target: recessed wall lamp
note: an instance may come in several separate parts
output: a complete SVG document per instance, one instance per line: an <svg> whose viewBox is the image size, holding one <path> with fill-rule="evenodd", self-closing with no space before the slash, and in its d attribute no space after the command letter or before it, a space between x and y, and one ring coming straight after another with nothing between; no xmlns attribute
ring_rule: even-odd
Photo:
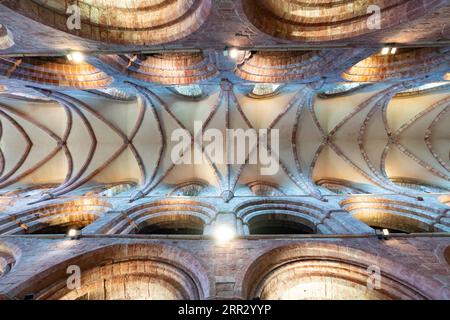
<svg viewBox="0 0 450 320"><path fill-rule="evenodd" d="M78 64L79 64L85 61L85 55L81 52L75 51L70 53L66 56L68 60L69 61Z"/></svg>
<svg viewBox="0 0 450 320"><path fill-rule="evenodd" d="M231 48L225 47L223 54L226 57L228 57L233 60L236 60L244 58L247 56L247 51L238 49L239 48Z"/></svg>
<svg viewBox="0 0 450 320"><path fill-rule="evenodd" d="M389 47L385 47L381 50L381 54L383 55L387 55L390 51L390 48Z"/></svg>
<svg viewBox="0 0 450 320"><path fill-rule="evenodd" d="M244 63L245 60L251 57L251 51L238 49L239 48L233 48L225 47L223 52L223 56L231 60L236 64L240 65L240 64Z"/></svg>
<svg viewBox="0 0 450 320"><path fill-rule="evenodd" d="M381 231L377 230L376 232L378 239L383 240L388 240L390 235L390 233L388 229L382 229Z"/></svg>
<svg viewBox="0 0 450 320"><path fill-rule="evenodd" d="M239 50L235 48L232 48L228 50L228 54L231 59L236 60L239 56Z"/></svg>
<svg viewBox="0 0 450 320"><path fill-rule="evenodd" d="M77 240L81 238L81 231L77 229L71 228L71 230L70 228L65 236L71 240Z"/></svg>
<svg viewBox="0 0 450 320"><path fill-rule="evenodd" d="M218 225L214 228L213 235L215 240L219 243L226 243L230 241L235 238L236 234L232 227L226 224L220 224L222 225Z"/></svg>
<svg viewBox="0 0 450 320"><path fill-rule="evenodd" d="M397 48L395 47L383 47L381 51L382 56L383 55L387 55L389 54L393 55L397 53Z"/></svg>

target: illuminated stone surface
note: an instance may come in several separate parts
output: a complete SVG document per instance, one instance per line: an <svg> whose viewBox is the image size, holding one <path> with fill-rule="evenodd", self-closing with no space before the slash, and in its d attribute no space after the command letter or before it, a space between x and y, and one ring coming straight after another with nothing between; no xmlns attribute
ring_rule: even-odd
<svg viewBox="0 0 450 320"><path fill-rule="evenodd" d="M0 300L29 298L94 300L131 299L450 299L450 242L449 75L450 5L448 1L210 0L80 0L81 29L67 29L68 1L7 0L0 3L0 275ZM207 153L198 138L212 128L224 136L228 129L279 129L279 149L271 141L269 158L279 168L273 175L262 174L263 161L226 164L207 158L203 163L183 164L172 159L173 133L181 129L188 137L184 152ZM369 5L380 6L382 29L369 29L367 22ZM67 266L79 266L82 286L75 290L67 287ZM370 282L375 270L381 271L381 288ZM233 146L224 155L244 153ZM385 240L379 233L384 228L389 234ZM83 61L68 58L79 54Z"/></svg>

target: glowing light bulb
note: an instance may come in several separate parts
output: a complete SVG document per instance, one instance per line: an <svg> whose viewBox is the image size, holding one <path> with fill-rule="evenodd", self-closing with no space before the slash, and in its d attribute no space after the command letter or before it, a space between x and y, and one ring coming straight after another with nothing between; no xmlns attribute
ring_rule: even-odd
<svg viewBox="0 0 450 320"><path fill-rule="evenodd" d="M393 47L395 48L392 48L390 53L393 55L394 54L397 52L397 48Z"/></svg>
<svg viewBox="0 0 450 320"><path fill-rule="evenodd" d="M381 54L384 55L385 55L389 54L390 50L390 49L389 47L385 47L381 50Z"/></svg>
<svg viewBox="0 0 450 320"><path fill-rule="evenodd" d="M220 243L224 243L228 242L234 238L235 236L235 232L230 226L223 224L225 225L220 225L215 228L214 233L214 238Z"/></svg>
<svg viewBox="0 0 450 320"><path fill-rule="evenodd" d="M233 48L229 50L229 56L231 59L236 60L238 58L239 54L239 50L235 48Z"/></svg>
<svg viewBox="0 0 450 320"><path fill-rule="evenodd" d="M67 58L68 60L77 64L84 62L85 58L84 54L80 52L73 52L69 54L68 53Z"/></svg>
<svg viewBox="0 0 450 320"><path fill-rule="evenodd" d="M73 240L73 239L77 239L80 238L81 234L81 231L73 228L72 228L70 229L69 229L67 233L67 237Z"/></svg>

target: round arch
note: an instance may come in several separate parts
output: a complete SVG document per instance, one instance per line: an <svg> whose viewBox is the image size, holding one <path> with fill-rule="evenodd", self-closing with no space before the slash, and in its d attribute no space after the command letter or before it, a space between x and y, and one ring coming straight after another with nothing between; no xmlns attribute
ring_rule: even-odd
<svg viewBox="0 0 450 320"><path fill-rule="evenodd" d="M359 196L355 196L342 201L341 204L345 209L351 213L353 217L374 228L383 228L395 230L408 233L433 232L446 232L450 231L450 226L445 219L436 220L436 217L441 215L441 209L429 206L425 206L410 200Z"/></svg>
<svg viewBox="0 0 450 320"><path fill-rule="evenodd" d="M386 1L381 0L375 1L365 0L361 1L345 0L340 1L330 0L300 0L296 1L286 0L268 0L263 2L256 0L242 0L243 10L249 21L259 30L274 37L289 40L315 42L347 39L372 33L378 29L375 24L372 28L368 22L378 23L377 17L384 29L395 27L405 20L410 21L424 15L426 11L421 0L404 1L400 0ZM430 7L442 5L443 1L438 1Z"/></svg>
<svg viewBox="0 0 450 320"><path fill-rule="evenodd" d="M65 202L57 201L53 203L35 206L29 209L18 212L8 216L4 219L0 219L0 234L10 235L15 234L46 233L65 233L64 230L73 227L79 229L84 228L96 220L112 207L108 202L92 198L81 198L79 199Z"/></svg>
<svg viewBox="0 0 450 320"><path fill-rule="evenodd" d="M277 220L278 216L281 222L292 223L304 226L304 233L319 233L324 234L341 233L345 231L345 227L332 217L327 215L327 210L318 205L307 202L294 201L291 199L276 198L278 199L262 199L246 201L237 206L234 210L237 216L247 228L251 228L252 221L260 223L264 220Z"/></svg>
<svg viewBox="0 0 450 320"><path fill-rule="evenodd" d="M18 2L14 0L5 0L2 4L36 21L57 29L77 36L107 43L131 45L152 45L165 43L177 40L189 35L201 27L209 15L212 5L211 0L200 0L184 1L180 0L162 1L136 0L111 0L107 1L95 0L79 0L78 5L84 9L80 11L80 28L68 29L66 23L67 17L66 12L74 12L71 2L61 3L57 1L42 1L26 0ZM83 32L79 30L90 30L90 32Z"/></svg>
<svg viewBox="0 0 450 320"><path fill-rule="evenodd" d="M101 231L110 234L126 234L137 233L144 228L151 230L153 227L157 229L191 229L199 231L203 231L205 225L209 224L217 211L215 207L209 204L197 201L185 199L166 199L147 203L140 204L130 208L121 215L109 226Z"/></svg>
<svg viewBox="0 0 450 320"><path fill-rule="evenodd" d="M60 261L18 284L8 295L21 299L26 295L32 293L37 300L57 300L61 299L74 300L109 300L113 299L122 300L132 299L155 300L175 299L192 300L202 299L210 295L211 286L207 269L195 257L181 249L166 245L145 243L133 243L131 244L116 244L90 250L71 258ZM81 284L79 288L69 289L67 285L68 277L67 271L69 266L76 266L80 268L81 274Z"/></svg>
<svg viewBox="0 0 450 320"><path fill-rule="evenodd" d="M237 283L236 294L241 295L246 299L251 299L257 297L264 299L419 299L432 299L436 292L429 288L430 292L422 292L414 286L416 280L434 282L413 272L405 272L405 266L401 267L395 262L361 250L327 242L314 242L306 241L298 244L277 246L255 258L252 262L247 265L242 277ZM381 272L381 286L377 287L375 282L373 289L368 290L368 282L377 266ZM414 274L414 278L409 279L408 276ZM425 287L434 288L431 285Z"/></svg>

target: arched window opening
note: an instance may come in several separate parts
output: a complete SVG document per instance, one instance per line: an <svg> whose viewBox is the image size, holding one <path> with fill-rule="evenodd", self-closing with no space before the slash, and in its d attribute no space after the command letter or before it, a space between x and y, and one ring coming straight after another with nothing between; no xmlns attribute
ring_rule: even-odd
<svg viewBox="0 0 450 320"><path fill-rule="evenodd" d="M257 234L261 235L304 234L312 234L316 233L316 229L314 225L310 222L291 215L283 214L265 214L253 218L248 222L250 234L256 235Z"/></svg>
<svg viewBox="0 0 450 320"><path fill-rule="evenodd" d="M397 93L395 97L407 97L416 95L427 94L431 92L437 91L450 88L450 84L447 82L430 82L432 83L428 83L412 88Z"/></svg>
<svg viewBox="0 0 450 320"><path fill-rule="evenodd" d="M433 48L398 48L396 54L383 55L381 52L368 57L357 63L344 72L341 76L345 80L353 82L376 82L422 76L426 75L433 71L437 72L441 72L442 67L445 62L445 55L439 49ZM414 64L414 68L409 67Z"/></svg>
<svg viewBox="0 0 450 320"><path fill-rule="evenodd" d="M385 228L377 226L370 225L368 226L378 232L383 232L383 230L387 230L390 234L394 233L395 234L407 234L407 232L400 230L389 228Z"/></svg>
<svg viewBox="0 0 450 320"><path fill-rule="evenodd" d="M280 190L278 185L266 182L262 182L256 181L255 182L249 183L248 186L253 194L256 196L282 196L285 194Z"/></svg>
<svg viewBox="0 0 450 320"><path fill-rule="evenodd" d="M360 194L371 193L366 190L368 186L361 183L355 183L350 181L339 179L321 179L316 181L316 184L321 187L325 188L331 192L335 194Z"/></svg>
<svg viewBox="0 0 450 320"><path fill-rule="evenodd" d="M253 90L249 93L249 97L258 99L267 98L273 97L280 93L280 90L282 86L281 84L261 83L254 85Z"/></svg>
<svg viewBox="0 0 450 320"><path fill-rule="evenodd" d="M448 192L448 190L446 190L437 186L429 184L419 180L411 178L395 177L390 178L390 180L394 183L402 187L404 187L416 190L420 192L429 193L439 193Z"/></svg>
<svg viewBox="0 0 450 320"><path fill-rule="evenodd" d="M191 181L193 182L189 182L178 185L170 194L170 196L196 197L199 196L207 187L206 183L202 181Z"/></svg>
<svg viewBox="0 0 450 320"><path fill-rule="evenodd" d="M110 187L107 187L104 191L100 193L100 196L111 197L113 197L121 193L129 191L135 187L137 185L134 183L123 183L115 185L114 185Z"/></svg>
<svg viewBox="0 0 450 320"><path fill-rule="evenodd" d="M180 96L190 99L197 100L203 98L205 95L200 85L196 84L192 84L194 85L184 85L176 86L169 88L171 91Z"/></svg>
<svg viewBox="0 0 450 320"><path fill-rule="evenodd" d="M73 229L77 230L81 230L83 229L90 224L96 220L92 220L88 219L89 220L79 221L81 220L75 221L71 221L66 223L56 224L43 224L37 229L33 231L29 232L26 233L28 234L67 234L69 230Z"/></svg>
<svg viewBox="0 0 450 320"><path fill-rule="evenodd" d="M354 214L353 217L357 219L371 227L375 229L386 229L391 230L398 233L414 233L435 232L435 230L432 226L415 219L404 216L400 214L395 214L387 212L379 211L377 212L362 212Z"/></svg>
<svg viewBox="0 0 450 320"><path fill-rule="evenodd" d="M341 203L345 210L349 211L353 217L359 220L369 226L375 229L388 229L394 232L411 233L421 233L444 232L448 231L448 224L443 218L440 223L436 223L436 216L442 213L440 209L432 206L425 206L417 202L406 199L401 200L389 198L380 198L356 196L345 200Z"/></svg>
<svg viewBox="0 0 450 320"><path fill-rule="evenodd" d="M109 87L105 88L101 88L93 90L87 90L88 92L105 97L116 100L125 101L132 101L137 98L136 97L125 90L119 88L113 87Z"/></svg>
<svg viewBox="0 0 450 320"><path fill-rule="evenodd" d="M77 200L55 203L48 205L40 205L11 215L10 219L16 222L11 224L7 219L0 223L0 234L64 234L70 229L74 229L81 230L95 221L105 213L112 206L108 203L94 198L85 198Z"/></svg>
<svg viewBox="0 0 450 320"><path fill-rule="evenodd" d="M56 85L63 87L81 89L87 89L102 88L108 85L112 82L112 78L107 74L91 65L86 62L76 63L67 61L66 58L58 57L2 57L0 60L0 74L5 75L5 71L12 66L16 66L7 77L20 81L27 81L52 86ZM59 71L64 69L64 73Z"/></svg>
<svg viewBox="0 0 450 320"><path fill-rule="evenodd" d="M119 183L102 184L104 185L96 186L86 186L87 191L82 195L86 196L91 196L110 197L114 197L120 194L131 190L136 187L136 183L134 182L117 182Z"/></svg>
<svg viewBox="0 0 450 320"><path fill-rule="evenodd" d="M169 215L171 216L164 215L157 218L153 218L148 221L141 224L137 229L136 234L145 235L202 235L204 226L202 219L194 216L184 215L177 214L179 215Z"/></svg>
<svg viewBox="0 0 450 320"><path fill-rule="evenodd" d="M209 224L217 212L214 206L189 199L166 199L159 201L137 205L129 209L118 219L111 225L106 226L100 232L111 234L198 234L203 234L204 225Z"/></svg>
<svg viewBox="0 0 450 320"><path fill-rule="evenodd" d="M324 89L318 93L318 97L322 98L323 99L331 98L343 96L354 93L359 90L365 88L369 86L369 84L354 82L350 82L348 83L338 83L331 85L326 85Z"/></svg>

